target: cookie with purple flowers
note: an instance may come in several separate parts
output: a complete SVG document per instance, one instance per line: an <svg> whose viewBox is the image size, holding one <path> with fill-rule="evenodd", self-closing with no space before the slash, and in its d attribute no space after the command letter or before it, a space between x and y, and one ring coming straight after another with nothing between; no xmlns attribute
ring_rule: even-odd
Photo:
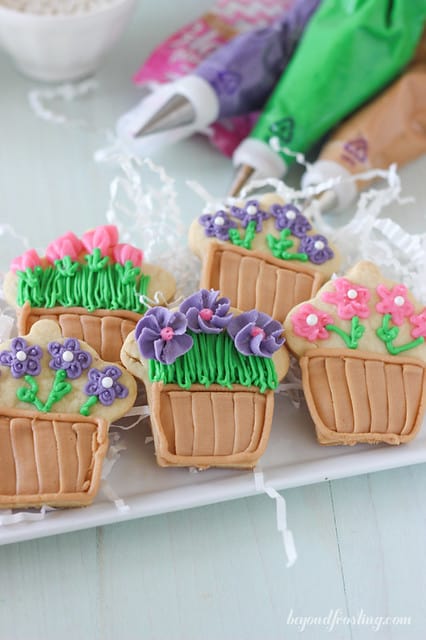
<svg viewBox="0 0 426 640"><path fill-rule="evenodd" d="M192 223L189 234L189 243L192 250L202 261L201 287L218 289L231 300L232 306L245 311L254 308L266 313L282 323L289 310L297 304L313 296L338 268L340 260L335 248L330 245L326 237L316 232L299 207L291 203L286 203L275 194L269 194L256 199L250 199L237 206L224 207L216 211L205 213Z"/></svg>
<svg viewBox="0 0 426 640"><path fill-rule="evenodd" d="M270 432L274 402L274 390L289 368L289 357L284 345L283 326L266 314L253 309L242 313L231 310L229 299L220 295L218 291L203 289L185 299L177 309L154 307L148 311L125 341L121 354L122 361L130 372L145 383L151 411L151 421L158 463L162 466L195 466L201 468L216 466L252 468L265 450Z"/></svg>
<svg viewBox="0 0 426 640"><path fill-rule="evenodd" d="M133 406L136 395L136 383L132 376L120 366L100 359L97 353L86 343L76 338L63 338L58 325L53 320L41 320L33 325L29 334L16 337L0 345L0 508L29 507L46 504L53 506L80 506L89 504L96 494L99 486L102 463L108 447L108 428L110 423L122 416Z"/></svg>

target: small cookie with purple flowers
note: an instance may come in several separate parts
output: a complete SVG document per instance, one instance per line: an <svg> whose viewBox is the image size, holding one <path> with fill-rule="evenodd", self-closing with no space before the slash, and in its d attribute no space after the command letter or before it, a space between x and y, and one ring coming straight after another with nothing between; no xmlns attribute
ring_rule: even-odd
<svg viewBox="0 0 426 640"><path fill-rule="evenodd" d="M386 279L372 262L363 261L354 266L346 275L329 281L314 298L295 307L289 314L285 324L287 340L290 348L300 359L303 387L308 406L321 444L355 444L360 442L398 444L411 440L417 433L422 422L426 404L426 307L417 301L405 285Z"/></svg>
<svg viewBox="0 0 426 640"><path fill-rule="evenodd" d="M194 466L202 468L213 466L252 468L265 450L271 428L275 389L288 370L289 357L284 345L283 326L264 313L253 310L241 313L231 311L229 299L220 296L218 291L204 289L184 300L178 309L172 310L157 306L149 310L126 340L121 353L122 361L130 372L145 383L151 411L151 422L158 463L162 466Z"/></svg>
<svg viewBox="0 0 426 640"><path fill-rule="evenodd" d="M326 237L316 232L297 205L285 202L275 194L269 194L256 199L250 199L237 206L224 207L217 211L204 214L192 223L189 234L189 243L192 250L202 261L201 287L218 289L230 299L233 307L243 310L255 308L268 314L279 322L283 322L289 310L297 304L313 296L324 282L337 270L340 262L336 249L330 245Z"/></svg>
<svg viewBox="0 0 426 640"><path fill-rule="evenodd" d="M0 345L0 508L29 507L46 504L53 506L80 506L89 504L96 494L99 486L102 463L108 447L108 428L110 423L127 413L136 398L136 383L132 376L120 366L100 359L98 355L88 344L75 338L62 338L59 326L52 320L41 320L33 325L29 334L16 337Z"/></svg>

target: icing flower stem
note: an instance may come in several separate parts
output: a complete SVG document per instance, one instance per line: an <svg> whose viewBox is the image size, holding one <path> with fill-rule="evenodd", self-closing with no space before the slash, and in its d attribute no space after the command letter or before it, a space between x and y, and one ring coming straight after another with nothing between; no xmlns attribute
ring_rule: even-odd
<svg viewBox="0 0 426 640"><path fill-rule="evenodd" d="M424 338L422 335L416 339L404 344L396 346L393 343L398 336L399 332L399 328L395 326L391 327L389 325L392 317L392 313L386 313L383 317L381 326L376 331L376 333L379 338L385 345L388 352L392 355L396 355L414 348L424 343Z"/></svg>
<svg viewBox="0 0 426 640"><path fill-rule="evenodd" d="M84 416L89 416L90 411L91 407L95 405L98 401L98 397L95 395L93 395L88 397L87 401L80 407L80 414Z"/></svg>
<svg viewBox="0 0 426 640"><path fill-rule="evenodd" d="M365 327L360 324L358 316L353 316L351 320L351 332L349 333L346 332L339 327L333 324L329 324L325 325L325 329L329 331L333 332L339 335L349 349L357 349L359 342L365 331Z"/></svg>
<svg viewBox="0 0 426 640"><path fill-rule="evenodd" d="M255 237L256 233L256 221L252 220L248 224L246 228L244 236L241 239L240 232L236 229L229 229L229 239L231 243L237 246L240 246L248 250L251 250L253 241Z"/></svg>
<svg viewBox="0 0 426 640"><path fill-rule="evenodd" d="M302 262L308 261L308 255L305 253L289 252L288 249L294 246L294 241L288 238L291 234L291 230L287 228L280 231L280 237L276 238L269 233L266 239L268 246L273 256L279 259L286 260L298 260Z"/></svg>
<svg viewBox="0 0 426 640"><path fill-rule="evenodd" d="M34 405L38 411L45 413L50 411L53 405L60 401L64 396L71 392L73 386L68 382L64 382L67 376L66 371L61 369L56 372L51 390L45 403L42 402L38 397L39 387L37 382L32 375L25 375L24 379L30 388L22 387L17 390L17 396L20 401Z"/></svg>

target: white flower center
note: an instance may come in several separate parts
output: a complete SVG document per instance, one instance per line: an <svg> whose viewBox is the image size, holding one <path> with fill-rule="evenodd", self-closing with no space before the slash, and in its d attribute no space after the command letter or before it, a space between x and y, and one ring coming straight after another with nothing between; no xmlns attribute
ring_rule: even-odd
<svg viewBox="0 0 426 640"><path fill-rule="evenodd" d="M225 223L225 221L223 217L221 216L216 216L214 221L216 225L221 226L223 226Z"/></svg>
<svg viewBox="0 0 426 640"><path fill-rule="evenodd" d="M402 296L397 296L394 298L394 302L396 306L400 307L404 305L405 301L404 297Z"/></svg>
<svg viewBox="0 0 426 640"><path fill-rule="evenodd" d="M286 214L287 219L290 220L294 220L296 217L296 213L293 211L288 211Z"/></svg>
<svg viewBox="0 0 426 640"><path fill-rule="evenodd" d="M255 215L257 212L257 207L254 205L252 204L248 206L247 207L246 211L249 216Z"/></svg>
<svg viewBox="0 0 426 640"><path fill-rule="evenodd" d="M22 350L21 350L16 353L16 359L21 362L24 362L27 358L27 354Z"/></svg>
<svg viewBox="0 0 426 640"><path fill-rule="evenodd" d="M312 313L308 315L306 319L306 324L309 326L315 326L318 322L318 316L315 314Z"/></svg>
<svg viewBox="0 0 426 640"><path fill-rule="evenodd" d="M323 250L325 246L324 242L320 240L316 240L314 244L314 248L317 250Z"/></svg>
<svg viewBox="0 0 426 640"><path fill-rule="evenodd" d="M72 362L74 358L74 354L71 351L67 350L63 352L62 357L63 361L66 362Z"/></svg>
<svg viewBox="0 0 426 640"><path fill-rule="evenodd" d="M358 296L358 292L354 289L349 289L347 292L347 297L352 300L356 299Z"/></svg>
<svg viewBox="0 0 426 640"><path fill-rule="evenodd" d="M111 377L107 376L106 376L102 379L101 384L105 389L108 389L112 387L113 385L113 380Z"/></svg>

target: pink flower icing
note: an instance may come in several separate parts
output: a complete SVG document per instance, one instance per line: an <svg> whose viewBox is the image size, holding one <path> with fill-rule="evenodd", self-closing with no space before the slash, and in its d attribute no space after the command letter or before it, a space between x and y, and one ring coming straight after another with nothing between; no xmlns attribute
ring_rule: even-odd
<svg viewBox="0 0 426 640"><path fill-rule="evenodd" d="M338 315L341 319L350 320L355 316L362 318L367 318L371 314L367 304L371 295L369 289L355 284L342 277L332 281L336 291L323 292L322 300L328 303L336 305Z"/></svg>
<svg viewBox="0 0 426 640"><path fill-rule="evenodd" d="M96 248L99 248L103 256L110 256L112 247L116 245L118 241L118 231L116 225L103 225L87 232L82 237L82 242L86 250L90 253Z"/></svg>
<svg viewBox="0 0 426 640"><path fill-rule="evenodd" d="M426 307L420 314L411 316L409 321L414 325L415 325L411 332L412 337L417 338L422 337L426 338Z"/></svg>
<svg viewBox="0 0 426 640"><path fill-rule="evenodd" d="M381 299L376 305L376 309L379 313L386 314L391 314L393 323L398 326L402 326L404 319L412 314L414 310L413 304L407 299L407 288L403 285L396 285L389 291L385 286L381 284L377 286L376 290Z"/></svg>
<svg viewBox="0 0 426 640"><path fill-rule="evenodd" d="M305 338L309 341L312 342L318 339L326 339L329 337L329 333L326 328L326 325L333 323L333 318L326 313L314 307L313 305L306 303L301 306L298 311L291 316L294 333L298 336Z"/></svg>
<svg viewBox="0 0 426 640"><path fill-rule="evenodd" d="M27 268L34 269L34 267L41 265L41 260L38 254L34 249L30 249L20 256L16 257L12 262L10 268L12 272L21 271L25 271Z"/></svg>
<svg viewBox="0 0 426 640"><path fill-rule="evenodd" d="M143 256L143 252L135 247L131 245L127 244L117 244L113 250L113 256L115 261L123 265L128 261L131 261L134 266L139 266L142 264Z"/></svg>
<svg viewBox="0 0 426 640"><path fill-rule="evenodd" d="M59 260L68 255L73 261L77 261L80 253L83 249L83 244L73 232L69 232L50 243L47 248L45 254L49 262L53 264L55 260Z"/></svg>

